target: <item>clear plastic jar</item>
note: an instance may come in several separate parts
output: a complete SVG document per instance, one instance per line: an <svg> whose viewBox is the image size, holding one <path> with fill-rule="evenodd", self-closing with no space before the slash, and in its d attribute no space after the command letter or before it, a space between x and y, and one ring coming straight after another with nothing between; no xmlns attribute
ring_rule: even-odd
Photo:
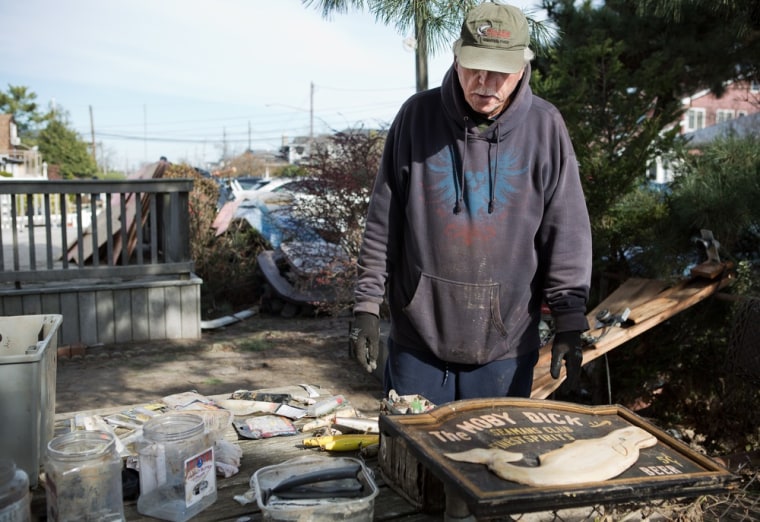
<svg viewBox="0 0 760 522"><path fill-rule="evenodd" d="M30 502L29 479L24 470L17 468L15 462L9 459L0 459L0 522L27 522L31 521Z"/></svg>
<svg viewBox="0 0 760 522"><path fill-rule="evenodd" d="M124 521L122 490L122 461L117 451L113 435L102 431L76 431L53 438L48 444L45 464L46 482L45 481L48 520L64 522L96 521L101 522Z"/></svg>
<svg viewBox="0 0 760 522"><path fill-rule="evenodd" d="M175 522L184 522L214 503L217 499L215 463L212 438L205 428L203 418L195 414L167 413L149 420L143 427L143 439L138 446L140 481L140 494L137 504L138 512L147 516Z"/></svg>

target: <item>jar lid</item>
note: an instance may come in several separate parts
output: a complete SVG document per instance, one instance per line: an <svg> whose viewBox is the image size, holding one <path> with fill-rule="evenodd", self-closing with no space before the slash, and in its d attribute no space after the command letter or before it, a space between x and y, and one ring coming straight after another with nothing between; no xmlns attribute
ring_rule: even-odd
<svg viewBox="0 0 760 522"><path fill-rule="evenodd" d="M85 460L99 457L112 452L115 447L115 440L113 435L104 431L92 430L94 431L76 431L59 436L51 440L48 444L47 453L50 458L65 460Z"/></svg>
<svg viewBox="0 0 760 522"><path fill-rule="evenodd" d="M143 433L145 438L159 442L183 440L203 433L205 429L204 419L198 415L181 413L166 413L149 420L143 427Z"/></svg>

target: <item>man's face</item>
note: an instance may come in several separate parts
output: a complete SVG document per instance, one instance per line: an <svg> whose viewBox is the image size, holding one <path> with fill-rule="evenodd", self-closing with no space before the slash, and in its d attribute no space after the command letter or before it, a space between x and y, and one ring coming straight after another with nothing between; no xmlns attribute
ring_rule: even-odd
<svg viewBox="0 0 760 522"><path fill-rule="evenodd" d="M495 117L506 108L511 95L516 88L524 73L524 68L516 73L502 73L482 70L468 69L455 61L455 66L465 99L474 111L490 117Z"/></svg>

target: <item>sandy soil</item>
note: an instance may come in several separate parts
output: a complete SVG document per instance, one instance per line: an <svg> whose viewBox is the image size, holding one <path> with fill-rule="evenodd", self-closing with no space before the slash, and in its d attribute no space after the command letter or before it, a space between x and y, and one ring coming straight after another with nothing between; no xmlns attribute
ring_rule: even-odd
<svg viewBox="0 0 760 522"><path fill-rule="evenodd" d="M303 383L320 386L327 392L344 395L353 406L362 411L375 412L379 410L382 393L381 383L376 377L365 372L348 354L348 320L327 318L285 318L259 314L221 329L204 331L200 340L118 344L85 348L85 353L67 357L65 352L59 352L56 389L56 413L153 402L169 394L193 390L204 395L226 394L238 390L251 390Z"/></svg>

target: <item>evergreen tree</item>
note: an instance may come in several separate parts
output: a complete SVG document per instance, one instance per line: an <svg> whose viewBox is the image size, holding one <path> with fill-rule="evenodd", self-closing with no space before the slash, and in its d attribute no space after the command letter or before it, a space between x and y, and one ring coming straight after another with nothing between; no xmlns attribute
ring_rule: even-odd
<svg viewBox="0 0 760 522"><path fill-rule="evenodd" d="M699 236L701 228L711 230L720 243L723 257L736 261L750 261L760 267L760 207L757 203L760 198L760 137L753 135L742 137L727 135L701 147L700 154L691 154L681 166L682 171L673 184L673 193L668 199L670 213L667 220L662 223L662 229L658 237L665 245L679 245L683 251L693 248L693 238Z"/></svg>
<svg viewBox="0 0 760 522"><path fill-rule="evenodd" d="M45 120L46 116L42 113L36 100L37 96L34 92L30 91L28 87L8 85L8 92L0 92L0 113L9 114L13 115L20 138L26 144L34 144L36 127Z"/></svg>
<svg viewBox="0 0 760 522"><path fill-rule="evenodd" d="M70 128L60 115L51 119L43 130L39 134L39 149L44 160L50 165L55 165L59 167L61 176L65 179L84 178L89 178L95 175L97 171L97 165L88 150L88 146L75 131Z"/></svg>
<svg viewBox="0 0 760 522"><path fill-rule="evenodd" d="M728 80L751 77L758 68L759 2L711 2L703 0L650 0L638 3L621 0L608 0L602 6L588 1L577 3L570 0L546 0L543 4L561 36L553 53L536 61L535 90L558 106L565 117L580 163L594 231L596 271L614 270L631 273L632 250L643 252L646 262L636 264L656 267L677 258L690 249L688 232L680 228L681 240L668 242L670 247L680 246L682 252L666 251L658 239L664 236L657 220L677 219L668 213L666 197L644 191L647 164L658 154L681 160L684 156L677 134L682 98L707 87L719 95Z"/></svg>
<svg viewBox="0 0 760 522"><path fill-rule="evenodd" d="M656 27L663 40L650 40L651 45L668 44L675 53L691 57L686 63L685 78L687 83L697 78L720 95L724 82L731 79L757 79L760 72L760 0L642 0L634 4L640 19L659 20ZM616 4L630 8L631 3L617 0Z"/></svg>
<svg viewBox="0 0 760 522"><path fill-rule="evenodd" d="M565 119L578 159L593 230L595 267L599 271L618 270L626 260L632 246L641 245L646 238L647 229L641 226L658 213L648 206L636 210L628 200L646 181L646 166L656 155L675 148L675 131L663 133L662 129L678 119L681 110L679 101L670 96L661 96L679 72L667 70L666 57L656 51L640 57L636 69L628 67L626 60L633 51L628 41L616 37L615 28L625 23L636 25L635 21L624 19L613 10L593 7L589 1L577 6L570 0L552 3L548 11L559 28L561 38L547 57L537 59L533 85L535 92L558 106ZM657 203L650 198L635 198L642 202Z"/></svg>

